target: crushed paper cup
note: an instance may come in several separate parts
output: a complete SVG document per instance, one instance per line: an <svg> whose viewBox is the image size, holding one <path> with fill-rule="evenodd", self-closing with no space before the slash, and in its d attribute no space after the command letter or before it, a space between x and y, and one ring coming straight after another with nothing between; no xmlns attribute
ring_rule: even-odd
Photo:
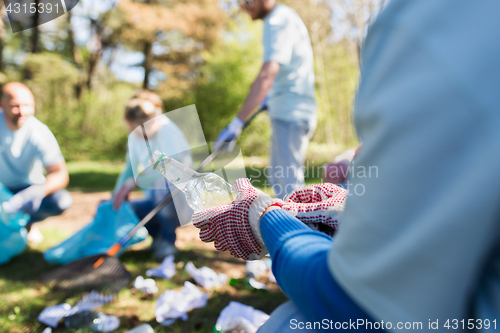
<svg viewBox="0 0 500 333"><path fill-rule="evenodd" d="M103 332L110 332L116 330L120 325L120 321L118 317L113 315L105 315L104 323L104 327Z"/></svg>
<svg viewBox="0 0 500 333"><path fill-rule="evenodd" d="M246 265L245 274L251 277L257 278L258 277L266 274L268 268L265 261L263 260L254 260L252 261L247 261Z"/></svg>
<svg viewBox="0 0 500 333"><path fill-rule="evenodd" d="M186 313L192 309L204 307L206 304L209 296L200 291L196 286L191 283L186 281L181 291L167 290L161 294L157 301L156 305L155 314L157 322L158 322L164 326L171 325L178 317L186 321L188 317Z"/></svg>
<svg viewBox="0 0 500 333"><path fill-rule="evenodd" d="M188 262L185 266L185 269L188 273L195 281L198 284L204 288L220 287L226 283L227 279L227 275L222 273L218 274L210 268L206 267L196 268L192 262Z"/></svg>
<svg viewBox="0 0 500 333"><path fill-rule="evenodd" d="M253 278L249 278L248 283L249 281L250 286L256 289L264 290L268 290L268 287L263 283L259 282L252 277Z"/></svg>
<svg viewBox="0 0 500 333"><path fill-rule="evenodd" d="M230 331L238 328L243 329L247 333L254 333L268 320L269 316L265 313L250 306L245 305L235 301L231 301L228 306L221 311L216 323L216 329L219 331Z"/></svg>
<svg viewBox="0 0 500 333"><path fill-rule="evenodd" d="M176 271L174 260L174 257L175 256L171 255L166 257L165 258L161 264L157 267L152 269L148 269L145 274L148 276L156 277L160 277L166 279L170 279L175 275Z"/></svg>
<svg viewBox="0 0 500 333"><path fill-rule="evenodd" d="M151 294L158 292L158 287L156 286L156 282L152 279L144 279L144 277L140 276L138 276L134 281L133 286L144 293Z"/></svg>

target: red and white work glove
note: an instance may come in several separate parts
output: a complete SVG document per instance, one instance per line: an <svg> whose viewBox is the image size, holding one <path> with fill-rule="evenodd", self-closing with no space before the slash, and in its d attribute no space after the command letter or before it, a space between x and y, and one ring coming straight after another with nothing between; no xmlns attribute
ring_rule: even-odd
<svg viewBox="0 0 500 333"><path fill-rule="evenodd" d="M322 184L309 186L296 190L290 194L286 202L273 198L252 186L248 179L238 179L234 185L238 197L230 204L216 207L193 214L192 219L194 225L200 229L200 239L205 242L214 242L216 249L223 251L229 251L233 256L247 260L253 260L261 258L267 253L260 231L260 220L264 211L273 204L279 202L283 204L282 209L286 210L313 229L332 234L338 226L338 217L344 208L347 191L333 184Z"/></svg>
<svg viewBox="0 0 500 333"><path fill-rule="evenodd" d="M345 207L345 201L347 197L348 191L336 185L328 183L312 185L300 188L294 191L286 198L282 209L286 210L291 214L309 226L311 229L323 232L332 236L339 224L338 219Z"/></svg>
<svg viewBox="0 0 500 333"><path fill-rule="evenodd" d="M260 232L260 219L265 209L274 203L280 201L279 199L274 199L251 185L249 179L237 179L234 184L234 188L237 194L237 198L230 204L216 207L193 214L192 219L194 226L200 229L200 239L205 242L214 242L215 248L222 251L228 251L235 257L247 260L253 260L262 258L268 252L262 239Z"/></svg>
<svg viewBox="0 0 500 333"><path fill-rule="evenodd" d="M128 178L124 183L117 192L113 195L112 200L112 207L114 210L118 210L122 205L124 201L128 199L129 194L136 186L135 180L132 178Z"/></svg>

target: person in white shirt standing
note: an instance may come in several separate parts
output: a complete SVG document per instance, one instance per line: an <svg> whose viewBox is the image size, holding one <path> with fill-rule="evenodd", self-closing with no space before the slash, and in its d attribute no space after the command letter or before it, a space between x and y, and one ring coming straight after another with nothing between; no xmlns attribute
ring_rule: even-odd
<svg viewBox="0 0 500 333"><path fill-rule="evenodd" d="M18 82L12 82L5 85L2 90L0 121L0 183L15 195L9 200L2 203L2 209L8 214L23 211L31 216L30 223L38 222L50 216L58 215L70 207L72 203L71 196L65 189L69 181L69 177L64 158L56 139L48 127L34 117L35 109L35 104L33 95L27 86Z"/></svg>
<svg viewBox="0 0 500 333"><path fill-rule="evenodd" d="M245 102L237 117L218 135L217 142L231 141L238 137L241 132L246 121L253 110L268 96L267 104L272 126L271 149L271 163L270 181L276 196L281 198L304 185L304 176L303 167L308 144L316 126L317 118L317 109L315 98L313 59L312 47L306 27L296 12L292 9L282 4L277 4L276 0L245 0L240 2L240 6L250 15L253 20L262 19L264 23L263 36L264 55L262 68L253 84Z"/></svg>

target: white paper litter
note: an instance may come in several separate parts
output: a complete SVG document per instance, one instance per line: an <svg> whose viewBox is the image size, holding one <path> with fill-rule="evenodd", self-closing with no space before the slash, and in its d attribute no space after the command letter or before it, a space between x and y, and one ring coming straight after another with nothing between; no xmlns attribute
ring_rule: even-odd
<svg viewBox="0 0 500 333"><path fill-rule="evenodd" d="M144 277L140 276L138 276L134 281L133 286L144 293L151 294L158 292L158 288L154 280L149 278L148 279L144 279Z"/></svg>
<svg viewBox="0 0 500 333"><path fill-rule="evenodd" d="M146 273L147 276L160 277L166 279L170 279L175 275L176 271L174 260L174 255L169 255L171 256L167 256L159 266L155 268L147 270Z"/></svg>
<svg viewBox="0 0 500 333"><path fill-rule="evenodd" d="M246 265L245 274L252 277L256 278L266 273L268 268L265 263L264 260L256 260L252 261L247 261Z"/></svg>
<svg viewBox="0 0 500 333"><path fill-rule="evenodd" d="M43 242L44 238L43 234L40 231L37 226L32 226L30 231L28 232L27 237L28 242L35 244L39 244L39 243Z"/></svg>
<svg viewBox="0 0 500 333"><path fill-rule="evenodd" d="M110 332L115 330L119 327L120 323L120 321L118 317L113 315L105 315L104 326L103 332Z"/></svg>
<svg viewBox="0 0 500 333"><path fill-rule="evenodd" d="M77 309L78 310L74 313L90 310L108 303L112 301L113 301L113 295L103 295L94 290L91 293L83 297L81 301L77 302L75 306L73 307Z"/></svg>
<svg viewBox="0 0 500 333"><path fill-rule="evenodd" d="M152 327L148 324L143 324L139 326L134 328L133 329L126 332L127 333L154 333L154 331Z"/></svg>
<svg viewBox="0 0 500 333"><path fill-rule="evenodd" d="M73 307L66 303L48 307L43 310L38 317L38 321L48 326L57 327L58 323L62 318L70 316L76 313L92 309L103 305L112 301L113 297L112 295L104 296L93 290L90 294L84 297Z"/></svg>
<svg viewBox="0 0 500 333"><path fill-rule="evenodd" d="M42 332L43 333L52 333L52 328L50 327L45 328Z"/></svg>
<svg viewBox="0 0 500 333"><path fill-rule="evenodd" d="M43 310L38 317L38 321L48 326L57 327L59 321L63 318L71 315L75 313L77 309L73 309L70 304L65 303L57 305L48 307Z"/></svg>
<svg viewBox="0 0 500 333"><path fill-rule="evenodd" d="M216 323L216 329L220 331L229 331L237 328L241 328L247 333L254 333L268 320L269 316L265 313L250 306L245 305L235 301L231 301L228 306L221 311Z"/></svg>
<svg viewBox="0 0 500 333"><path fill-rule="evenodd" d="M258 289L268 290L268 287L263 283L259 282L252 277L253 278L249 278L249 283L253 288Z"/></svg>
<svg viewBox="0 0 500 333"><path fill-rule="evenodd" d="M186 313L192 309L204 307L206 304L209 296L202 292L194 285L190 282L186 281L181 291L167 290L161 294L157 301L156 305L155 314L157 322L158 322L164 326L171 325L178 317L186 321L188 317Z"/></svg>
<svg viewBox="0 0 500 333"><path fill-rule="evenodd" d="M206 267L196 268L192 262L189 262L185 265L185 269L188 273L195 281L198 284L204 288L220 287L226 283L227 279L227 275L222 273L218 274L210 268Z"/></svg>

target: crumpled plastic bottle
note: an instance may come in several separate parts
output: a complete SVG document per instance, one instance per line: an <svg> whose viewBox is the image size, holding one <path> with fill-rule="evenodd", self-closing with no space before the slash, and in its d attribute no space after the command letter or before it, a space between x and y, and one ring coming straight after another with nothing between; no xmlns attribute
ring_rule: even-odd
<svg viewBox="0 0 500 333"><path fill-rule="evenodd" d="M231 203L237 196L232 186L219 176L213 173L199 173L158 151L155 151L149 162L153 169L159 171L168 181L185 194L189 206L196 212L226 204Z"/></svg>

